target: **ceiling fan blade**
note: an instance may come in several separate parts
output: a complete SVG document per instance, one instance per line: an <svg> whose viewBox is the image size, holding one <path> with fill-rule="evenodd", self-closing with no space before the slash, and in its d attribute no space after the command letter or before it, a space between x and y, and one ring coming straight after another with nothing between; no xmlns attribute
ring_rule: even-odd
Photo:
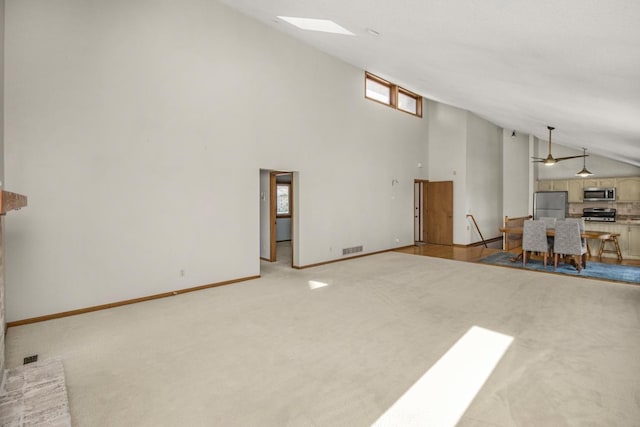
<svg viewBox="0 0 640 427"><path fill-rule="evenodd" d="M573 156L563 157L555 158L557 162L558 161L570 159L577 158L582 158L587 156L589 155L577 155Z"/></svg>

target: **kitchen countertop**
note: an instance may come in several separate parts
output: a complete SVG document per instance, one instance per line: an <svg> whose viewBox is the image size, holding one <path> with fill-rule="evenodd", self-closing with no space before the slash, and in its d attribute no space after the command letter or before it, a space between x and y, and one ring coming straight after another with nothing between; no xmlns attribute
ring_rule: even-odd
<svg viewBox="0 0 640 427"><path fill-rule="evenodd" d="M587 224L602 224L617 225L615 224L622 225L640 225L640 216L628 215L618 215L615 222L606 222L588 221ZM581 215L574 214L570 214L569 217L572 218L581 218Z"/></svg>
<svg viewBox="0 0 640 427"><path fill-rule="evenodd" d="M632 217L634 218L629 218L623 219L625 218L617 219L616 220L615 224L630 225L640 225L640 218Z"/></svg>

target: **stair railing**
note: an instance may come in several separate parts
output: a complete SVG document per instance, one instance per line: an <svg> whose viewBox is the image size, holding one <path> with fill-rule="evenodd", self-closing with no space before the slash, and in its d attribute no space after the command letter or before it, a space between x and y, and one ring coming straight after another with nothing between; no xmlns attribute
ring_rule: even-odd
<svg viewBox="0 0 640 427"><path fill-rule="evenodd" d="M486 249L488 246L483 236L475 219L473 215L471 214L467 214L466 217L468 218L470 217L471 218L476 229Z"/></svg>

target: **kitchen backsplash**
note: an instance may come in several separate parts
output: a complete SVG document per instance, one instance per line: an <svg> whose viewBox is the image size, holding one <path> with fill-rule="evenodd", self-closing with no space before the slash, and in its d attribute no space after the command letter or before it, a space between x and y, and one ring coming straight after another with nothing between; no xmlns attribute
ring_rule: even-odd
<svg viewBox="0 0 640 427"><path fill-rule="evenodd" d="M569 215L581 215L583 211L583 208L592 208L596 207L607 208L615 208L617 216L636 216L640 215L640 202L627 202L623 203L609 202L587 202L583 203L569 203Z"/></svg>

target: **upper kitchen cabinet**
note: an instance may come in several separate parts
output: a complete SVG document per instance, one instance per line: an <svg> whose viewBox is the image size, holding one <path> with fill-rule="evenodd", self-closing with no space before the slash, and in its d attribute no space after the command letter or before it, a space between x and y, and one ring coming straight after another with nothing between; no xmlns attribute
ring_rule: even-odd
<svg viewBox="0 0 640 427"><path fill-rule="evenodd" d="M592 187L608 188L616 186L616 178L591 178L589 179L584 179L583 184L585 188Z"/></svg>
<svg viewBox="0 0 640 427"><path fill-rule="evenodd" d="M568 191L568 181L566 180L553 180L553 190L556 191Z"/></svg>
<svg viewBox="0 0 640 427"><path fill-rule="evenodd" d="M570 180L543 180L537 181L536 191L568 191L568 202L573 203L579 203L583 201L583 183L582 179L572 179Z"/></svg>
<svg viewBox="0 0 640 427"><path fill-rule="evenodd" d="M583 203L583 180L581 179L568 180L568 203Z"/></svg>
<svg viewBox="0 0 640 427"><path fill-rule="evenodd" d="M552 191L553 189L553 181L549 180L539 180L541 181L537 181L536 191Z"/></svg>
<svg viewBox="0 0 640 427"><path fill-rule="evenodd" d="M617 201L622 202L629 202L640 201L640 177L621 177L616 179L615 188L616 186L616 193Z"/></svg>
<svg viewBox="0 0 640 427"><path fill-rule="evenodd" d="M537 182L536 191L568 191L568 187L567 180L541 180Z"/></svg>

